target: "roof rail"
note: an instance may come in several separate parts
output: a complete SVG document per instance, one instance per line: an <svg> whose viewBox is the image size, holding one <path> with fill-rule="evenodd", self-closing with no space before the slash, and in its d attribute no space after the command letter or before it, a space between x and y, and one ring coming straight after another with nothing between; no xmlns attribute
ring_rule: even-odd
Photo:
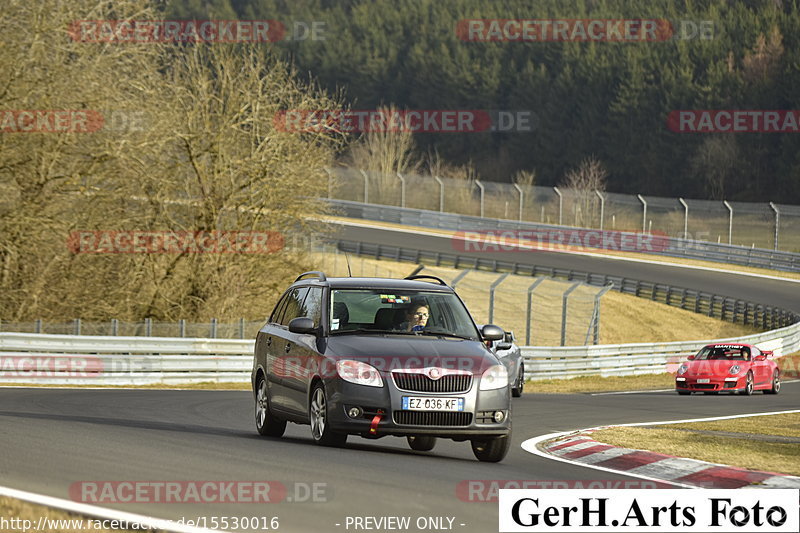
<svg viewBox="0 0 800 533"><path fill-rule="evenodd" d="M324 272L320 271L308 271L298 276L294 281L297 282L307 276L315 276L320 280L318 281L324 282L328 280Z"/></svg>
<svg viewBox="0 0 800 533"><path fill-rule="evenodd" d="M447 283L440 278L435 276L429 275L411 275L404 278L404 279L408 280L427 279L431 279L436 281L440 284L447 287Z"/></svg>

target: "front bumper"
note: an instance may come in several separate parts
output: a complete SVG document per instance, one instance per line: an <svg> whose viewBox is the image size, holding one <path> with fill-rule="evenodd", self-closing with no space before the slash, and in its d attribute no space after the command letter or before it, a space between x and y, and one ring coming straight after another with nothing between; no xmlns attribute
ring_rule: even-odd
<svg viewBox="0 0 800 533"><path fill-rule="evenodd" d="M745 389L746 383L746 376L729 376L724 378L716 377L680 376L676 378L676 391L704 392L738 392Z"/></svg>
<svg viewBox="0 0 800 533"><path fill-rule="evenodd" d="M411 392L398 389L390 376L382 374L384 382L383 387L371 387L350 383L338 378L331 379L325 382L329 404L328 422L334 431L374 438L385 436L425 435L462 440L478 437L500 437L510 434L510 387L487 391L478 391L479 379L473 379L469 391L461 393L433 393ZM409 396L464 399L464 410L459 412L427 411L405 411L401 409L403 396ZM360 407L364 414L352 419L346 412L353 407ZM495 423L490 415L499 410L504 412L505 418L501 423ZM375 426L375 418L378 414L380 419Z"/></svg>

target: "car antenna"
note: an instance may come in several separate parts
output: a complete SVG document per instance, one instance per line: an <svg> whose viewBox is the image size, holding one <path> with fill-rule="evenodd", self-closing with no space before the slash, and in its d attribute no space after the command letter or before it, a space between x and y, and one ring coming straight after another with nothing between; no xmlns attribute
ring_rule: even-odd
<svg viewBox="0 0 800 533"><path fill-rule="evenodd" d="M345 253L346 261L348 269L348 277L352 277L351 269L349 260L349 256L346 251Z"/></svg>

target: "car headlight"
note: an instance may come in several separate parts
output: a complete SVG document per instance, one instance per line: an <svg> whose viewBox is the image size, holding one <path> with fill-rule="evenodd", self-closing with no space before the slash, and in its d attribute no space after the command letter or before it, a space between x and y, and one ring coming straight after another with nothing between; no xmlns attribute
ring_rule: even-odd
<svg viewBox="0 0 800 533"><path fill-rule="evenodd" d="M353 383L367 386L378 387L383 387L383 381L377 369L370 365L359 361L351 360L339 360L336 365L337 373L343 380Z"/></svg>
<svg viewBox="0 0 800 533"><path fill-rule="evenodd" d="M684 364L681 364L678 370L678 375L682 375L686 373L688 370L688 365Z"/></svg>
<svg viewBox="0 0 800 533"><path fill-rule="evenodd" d="M506 367L502 365L493 365L486 370L481 377L479 390L494 390L503 388L508 386L508 373Z"/></svg>
<svg viewBox="0 0 800 533"><path fill-rule="evenodd" d="M739 373L741 369L739 365L734 365L730 367L729 372L730 374L734 375Z"/></svg>

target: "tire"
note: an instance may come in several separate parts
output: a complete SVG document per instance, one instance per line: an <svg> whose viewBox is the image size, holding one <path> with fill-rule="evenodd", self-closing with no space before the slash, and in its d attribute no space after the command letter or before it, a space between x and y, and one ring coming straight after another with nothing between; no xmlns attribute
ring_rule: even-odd
<svg viewBox="0 0 800 533"><path fill-rule="evenodd" d="M474 456L481 462L498 462L503 460L506 456L510 448L511 435L510 432L508 436L498 437L482 440L472 440L471 445Z"/></svg>
<svg viewBox="0 0 800 533"><path fill-rule="evenodd" d="M516 387L513 387L511 391L512 393L512 397L518 398L521 397L524 391L524 384L525 380L524 375L524 367L521 363L519 369Z"/></svg>
<svg viewBox="0 0 800 533"><path fill-rule="evenodd" d="M689 391L683 391L679 390L676 392L680 395L689 395L692 393Z"/></svg>
<svg viewBox="0 0 800 533"><path fill-rule="evenodd" d="M255 415L256 428L259 434L263 436L280 437L284 434L287 422L276 417L270 412L269 405L269 398L265 379L262 376L258 381L256 386Z"/></svg>
<svg viewBox="0 0 800 533"><path fill-rule="evenodd" d="M764 390L764 394L778 394L780 390L781 386L780 377L780 371L776 368L773 373L772 387L770 389Z"/></svg>
<svg viewBox="0 0 800 533"><path fill-rule="evenodd" d="M413 450L418 451L431 451L435 447L436 443L436 437L430 436L406 436L409 447Z"/></svg>
<svg viewBox="0 0 800 533"><path fill-rule="evenodd" d="M748 372L746 379L745 387L740 394L747 396L752 395L754 389L753 376L752 372Z"/></svg>
<svg viewBox="0 0 800 533"><path fill-rule="evenodd" d="M347 439L347 434L333 432L328 424L329 418L327 397L322 383L317 383L312 392L309 404L309 419L311 423L311 428L312 438L316 444L324 446L331 446L336 447L344 445Z"/></svg>

